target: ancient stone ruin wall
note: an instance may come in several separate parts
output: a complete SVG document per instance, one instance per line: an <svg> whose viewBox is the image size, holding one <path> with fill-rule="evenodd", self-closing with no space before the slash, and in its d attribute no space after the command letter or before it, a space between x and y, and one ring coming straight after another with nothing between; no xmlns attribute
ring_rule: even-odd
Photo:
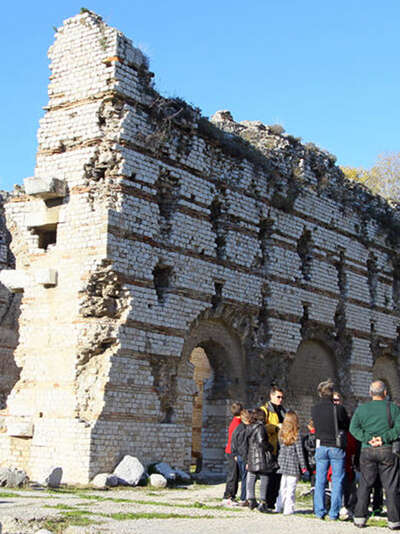
<svg viewBox="0 0 400 534"><path fill-rule="evenodd" d="M294 407L307 419L317 383L329 375L337 380L349 407L366 398L372 375L386 379L395 399L400 399L398 374L400 283L399 259L396 252L400 217L384 201L347 182L329 154L259 122L235 123L229 112L218 112L210 122L180 99L165 99L155 91L145 58L121 33L105 25L97 15L86 13L65 21L50 52L52 71L47 109L39 130L39 146L35 176L7 203L7 224L12 234L17 269L4 281L15 291L23 291L19 343L14 358L22 373L9 397L5 414L7 433L0 438L0 452L26 468L35 479L50 465L62 465L66 481L87 481L100 471L110 471L124 453L134 454L145 462L163 459L186 469L191 462L193 399L198 395L191 355L196 347L204 350L212 370L203 393L201 441L203 468L221 472L230 401L239 397L251 408L265 399L271 382L278 382L288 391L287 405Z"/></svg>
<svg viewBox="0 0 400 534"><path fill-rule="evenodd" d="M0 281L0 409L5 407L7 397L18 378L19 372L14 360L13 353L16 347L18 340L18 321L20 300L20 296L10 292ZM4 203L8 197L8 193L0 191L0 271L4 270L13 269L15 266L14 258L9 248L10 238L10 234L6 227L4 212Z"/></svg>

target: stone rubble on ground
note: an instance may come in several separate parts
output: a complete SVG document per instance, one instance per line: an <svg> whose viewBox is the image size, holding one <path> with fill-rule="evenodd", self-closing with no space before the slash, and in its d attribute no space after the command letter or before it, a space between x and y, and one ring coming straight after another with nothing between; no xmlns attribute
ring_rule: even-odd
<svg viewBox="0 0 400 534"><path fill-rule="evenodd" d="M167 485L167 480L163 475L156 473L154 473L150 475L149 480L151 486L157 488L165 488Z"/></svg>
<svg viewBox="0 0 400 534"><path fill-rule="evenodd" d="M3 487L13 488L16 487L22 487L28 483L29 479L26 473L22 470L17 468L9 467L2 467L0 470L0 486Z"/></svg>
<svg viewBox="0 0 400 534"><path fill-rule="evenodd" d="M168 481L176 481L177 477L177 473L176 472L168 463L164 462L159 462L153 466L153 469L158 473L164 476L167 480Z"/></svg>
<svg viewBox="0 0 400 534"><path fill-rule="evenodd" d="M119 481L118 477L112 474L108 473L100 473L94 477L91 483L94 486L98 488L113 487L114 487L118 486L119 482Z"/></svg>
<svg viewBox="0 0 400 534"><path fill-rule="evenodd" d="M145 473L145 469L139 460L135 457L129 456L131 455L126 455L119 464L118 464L113 473L119 480L119 484L134 486L138 485Z"/></svg>

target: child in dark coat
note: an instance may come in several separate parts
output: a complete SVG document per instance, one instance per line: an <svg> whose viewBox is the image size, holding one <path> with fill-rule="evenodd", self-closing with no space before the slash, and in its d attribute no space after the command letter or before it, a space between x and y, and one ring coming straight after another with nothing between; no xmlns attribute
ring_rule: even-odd
<svg viewBox="0 0 400 534"><path fill-rule="evenodd" d="M238 487L239 471L237 463L231 450L231 443L233 432L241 424L240 414L243 408L242 404L238 402L234 402L231 406L232 419L228 429L228 439L225 451L225 455L227 462L227 470L226 485L222 503L228 506L233 506L237 505L235 499Z"/></svg>
<svg viewBox="0 0 400 534"><path fill-rule="evenodd" d="M250 423L250 414L248 410L242 410L240 417L241 417L241 423L234 431L232 435L231 445L231 449L238 466L241 483L241 494L239 504L241 506L247 506L248 504L246 497L246 486L247 472L246 468L248 449L248 430Z"/></svg>
<svg viewBox="0 0 400 534"><path fill-rule="evenodd" d="M268 511L266 502L268 479L267 475L273 471L275 467L273 464L275 460L271 453L273 448L269 442L265 424L266 420L265 413L262 409L258 408L251 413L250 425L248 429L247 481L246 485L247 497L250 509L257 507L258 511L265 513ZM255 484L258 475L261 483L260 492L261 502L258 506L255 496Z"/></svg>

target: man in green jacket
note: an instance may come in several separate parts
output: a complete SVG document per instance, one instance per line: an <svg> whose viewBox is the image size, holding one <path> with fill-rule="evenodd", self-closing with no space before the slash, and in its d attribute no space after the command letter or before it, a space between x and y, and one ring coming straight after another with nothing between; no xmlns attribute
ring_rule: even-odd
<svg viewBox="0 0 400 534"><path fill-rule="evenodd" d="M388 527L393 530L400 530L399 460L392 452L392 442L400 437L400 409L394 404L386 400L387 393L385 384L379 380L370 383L370 394L372 401L358 407L355 412L350 425L350 432L362 445L360 460L360 479L354 516L354 524L358 527L364 527L366 523L371 489L379 472L383 487L386 491L386 498L388 518ZM388 409L390 410L393 426L389 426Z"/></svg>

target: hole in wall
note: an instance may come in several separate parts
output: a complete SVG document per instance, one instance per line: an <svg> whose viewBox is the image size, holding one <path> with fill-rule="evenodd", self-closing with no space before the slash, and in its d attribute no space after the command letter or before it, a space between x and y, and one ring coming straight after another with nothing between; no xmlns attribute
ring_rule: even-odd
<svg viewBox="0 0 400 534"><path fill-rule="evenodd" d="M171 280L173 272L172 267L158 264L153 270L153 278L154 286L157 296L158 301L160 304L164 304L167 296L170 289L171 284Z"/></svg>
<svg viewBox="0 0 400 534"><path fill-rule="evenodd" d="M57 224L52 224L43 226L39 227L32 228L34 235L38 236L38 248L42 249L47 251L50 245L55 245L57 240Z"/></svg>

